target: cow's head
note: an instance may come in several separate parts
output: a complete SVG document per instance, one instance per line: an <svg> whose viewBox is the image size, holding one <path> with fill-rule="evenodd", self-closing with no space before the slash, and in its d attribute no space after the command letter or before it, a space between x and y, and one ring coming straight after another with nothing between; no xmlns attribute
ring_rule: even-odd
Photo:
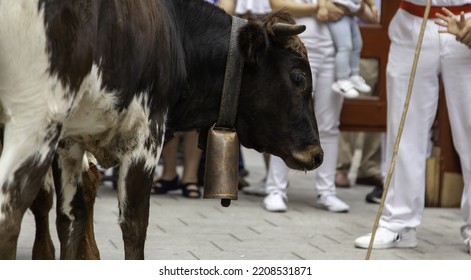
<svg viewBox="0 0 471 280"><path fill-rule="evenodd" d="M277 23L295 24L294 20L286 12L278 12L260 20L251 20L239 30L239 48L245 62L236 123L236 127L240 141L244 146L276 155L281 157L290 168L301 170L311 170L322 164L323 154L320 144L318 130L313 108L312 85L311 71L304 45L296 35L305 29L301 26L281 26Z"/></svg>

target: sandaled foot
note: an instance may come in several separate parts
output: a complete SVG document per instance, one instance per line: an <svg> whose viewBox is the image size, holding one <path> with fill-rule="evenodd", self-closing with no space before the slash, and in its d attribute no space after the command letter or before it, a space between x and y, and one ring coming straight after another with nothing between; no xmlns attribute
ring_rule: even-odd
<svg viewBox="0 0 471 280"><path fill-rule="evenodd" d="M197 183L183 183L181 186L183 196L189 198L200 198L201 196L201 194L200 189Z"/></svg>
<svg viewBox="0 0 471 280"><path fill-rule="evenodd" d="M179 183L179 179L178 174L174 179L170 180L158 179L160 180L155 181L152 187L151 192L153 194L165 194L170 191L174 190L178 190L180 188Z"/></svg>

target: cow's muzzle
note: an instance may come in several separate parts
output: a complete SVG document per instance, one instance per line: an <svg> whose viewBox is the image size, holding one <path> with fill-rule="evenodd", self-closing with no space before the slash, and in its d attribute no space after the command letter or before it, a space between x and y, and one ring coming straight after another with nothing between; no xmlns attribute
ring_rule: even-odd
<svg viewBox="0 0 471 280"><path fill-rule="evenodd" d="M323 157L324 153L320 145L308 145L305 149L299 150L295 150L291 152L291 155L286 158L285 161L288 167L292 169L306 171L315 169L321 165L323 161Z"/></svg>

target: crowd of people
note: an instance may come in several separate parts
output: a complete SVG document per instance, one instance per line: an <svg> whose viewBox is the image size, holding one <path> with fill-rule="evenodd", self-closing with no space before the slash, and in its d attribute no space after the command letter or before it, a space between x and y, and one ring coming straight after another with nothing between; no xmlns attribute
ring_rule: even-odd
<svg viewBox="0 0 471 280"><path fill-rule="evenodd" d="M413 59L427 0L403 0L389 26L389 35L391 42L387 67L387 131L382 136L378 134L359 134L339 133L340 115L344 98L354 98L361 95L377 94L378 63L373 60L361 59L362 40L358 21L378 23L380 19L381 0L205 0L224 9L228 13L245 18L262 16L271 12L283 9L292 14L298 24L306 25L306 31L299 35L306 47L311 68L315 110L321 142L325 154L323 163L317 170L313 186L317 195L316 206L334 213L348 212L351 207L337 196L336 188L347 187L357 184L373 185L374 189L366 197L367 202L380 203L383 195L384 175L390 165L408 86ZM430 133L438 104L439 80L441 77L445 89L454 145L460 157L464 183L461 205L464 221L461 231L467 250L471 255L471 149L469 143L471 139L471 111L467 106L471 101L471 82L467 68L471 63L471 20L466 19L471 10L471 0L432 0L433 9L425 29L425 35L406 122L397 154L395 169L390 181L389 191L384 199L384 208L372 248L408 248L417 246L416 228L420 225L425 203L425 170ZM154 194L163 194L175 190L181 190L183 196L194 199L201 197L201 180L198 176L198 166L201 162L202 153L197 149L197 132L185 132L183 174L180 178L176 170L178 140L167 143L162 154L163 172L157 175L152 189ZM288 210L288 197L287 193L289 169L280 157L265 155L266 176L259 184L239 186L245 194L263 195L263 207L269 212L284 212ZM363 156L357 176L353 180L347 176L351 164L353 151L357 148L363 149ZM367 234L352 241L357 248L368 248L372 234ZM241 154L240 179L248 175L250 171L245 169ZM356 146L354 141L360 141L361 147Z"/></svg>

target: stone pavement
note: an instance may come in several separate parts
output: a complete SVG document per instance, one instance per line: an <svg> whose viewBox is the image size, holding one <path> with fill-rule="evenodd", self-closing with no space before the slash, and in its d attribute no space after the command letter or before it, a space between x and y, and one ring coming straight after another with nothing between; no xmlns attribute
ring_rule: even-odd
<svg viewBox="0 0 471 280"><path fill-rule="evenodd" d="M350 213L331 213L315 207L316 193L313 186L314 172L308 173L293 171L290 174L290 181L288 209L287 213L271 213L262 209L262 197L249 196L239 192L239 199L226 208L221 207L219 200L193 200L184 198L178 193L151 197L151 209L146 248L146 259L161 260L355 260L364 260L367 250L354 248L353 242L356 237L372 231L378 205L366 203L364 199L372 187L357 185L347 189L338 189L338 196L351 206ZM462 221L459 209L426 208L422 224L418 229L418 247L410 249L373 250L371 259L382 260L470 260L471 256L465 253L463 242L459 232ZM102 259L123 259L124 255L120 229L117 223L117 205L116 192L110 187L105 185L100 188L95 211L95 232ZM32 212L26 212L18 245L18 259L31 259L31 251L34 235L34 226ZM247 180L252 183L258 183L265 174L262 156L255 151L243 149L246 167L251 172ZM54 234L54 211L51 211L51 229ZM59 253L59 243L53 235L57 256Z"/></svg>

